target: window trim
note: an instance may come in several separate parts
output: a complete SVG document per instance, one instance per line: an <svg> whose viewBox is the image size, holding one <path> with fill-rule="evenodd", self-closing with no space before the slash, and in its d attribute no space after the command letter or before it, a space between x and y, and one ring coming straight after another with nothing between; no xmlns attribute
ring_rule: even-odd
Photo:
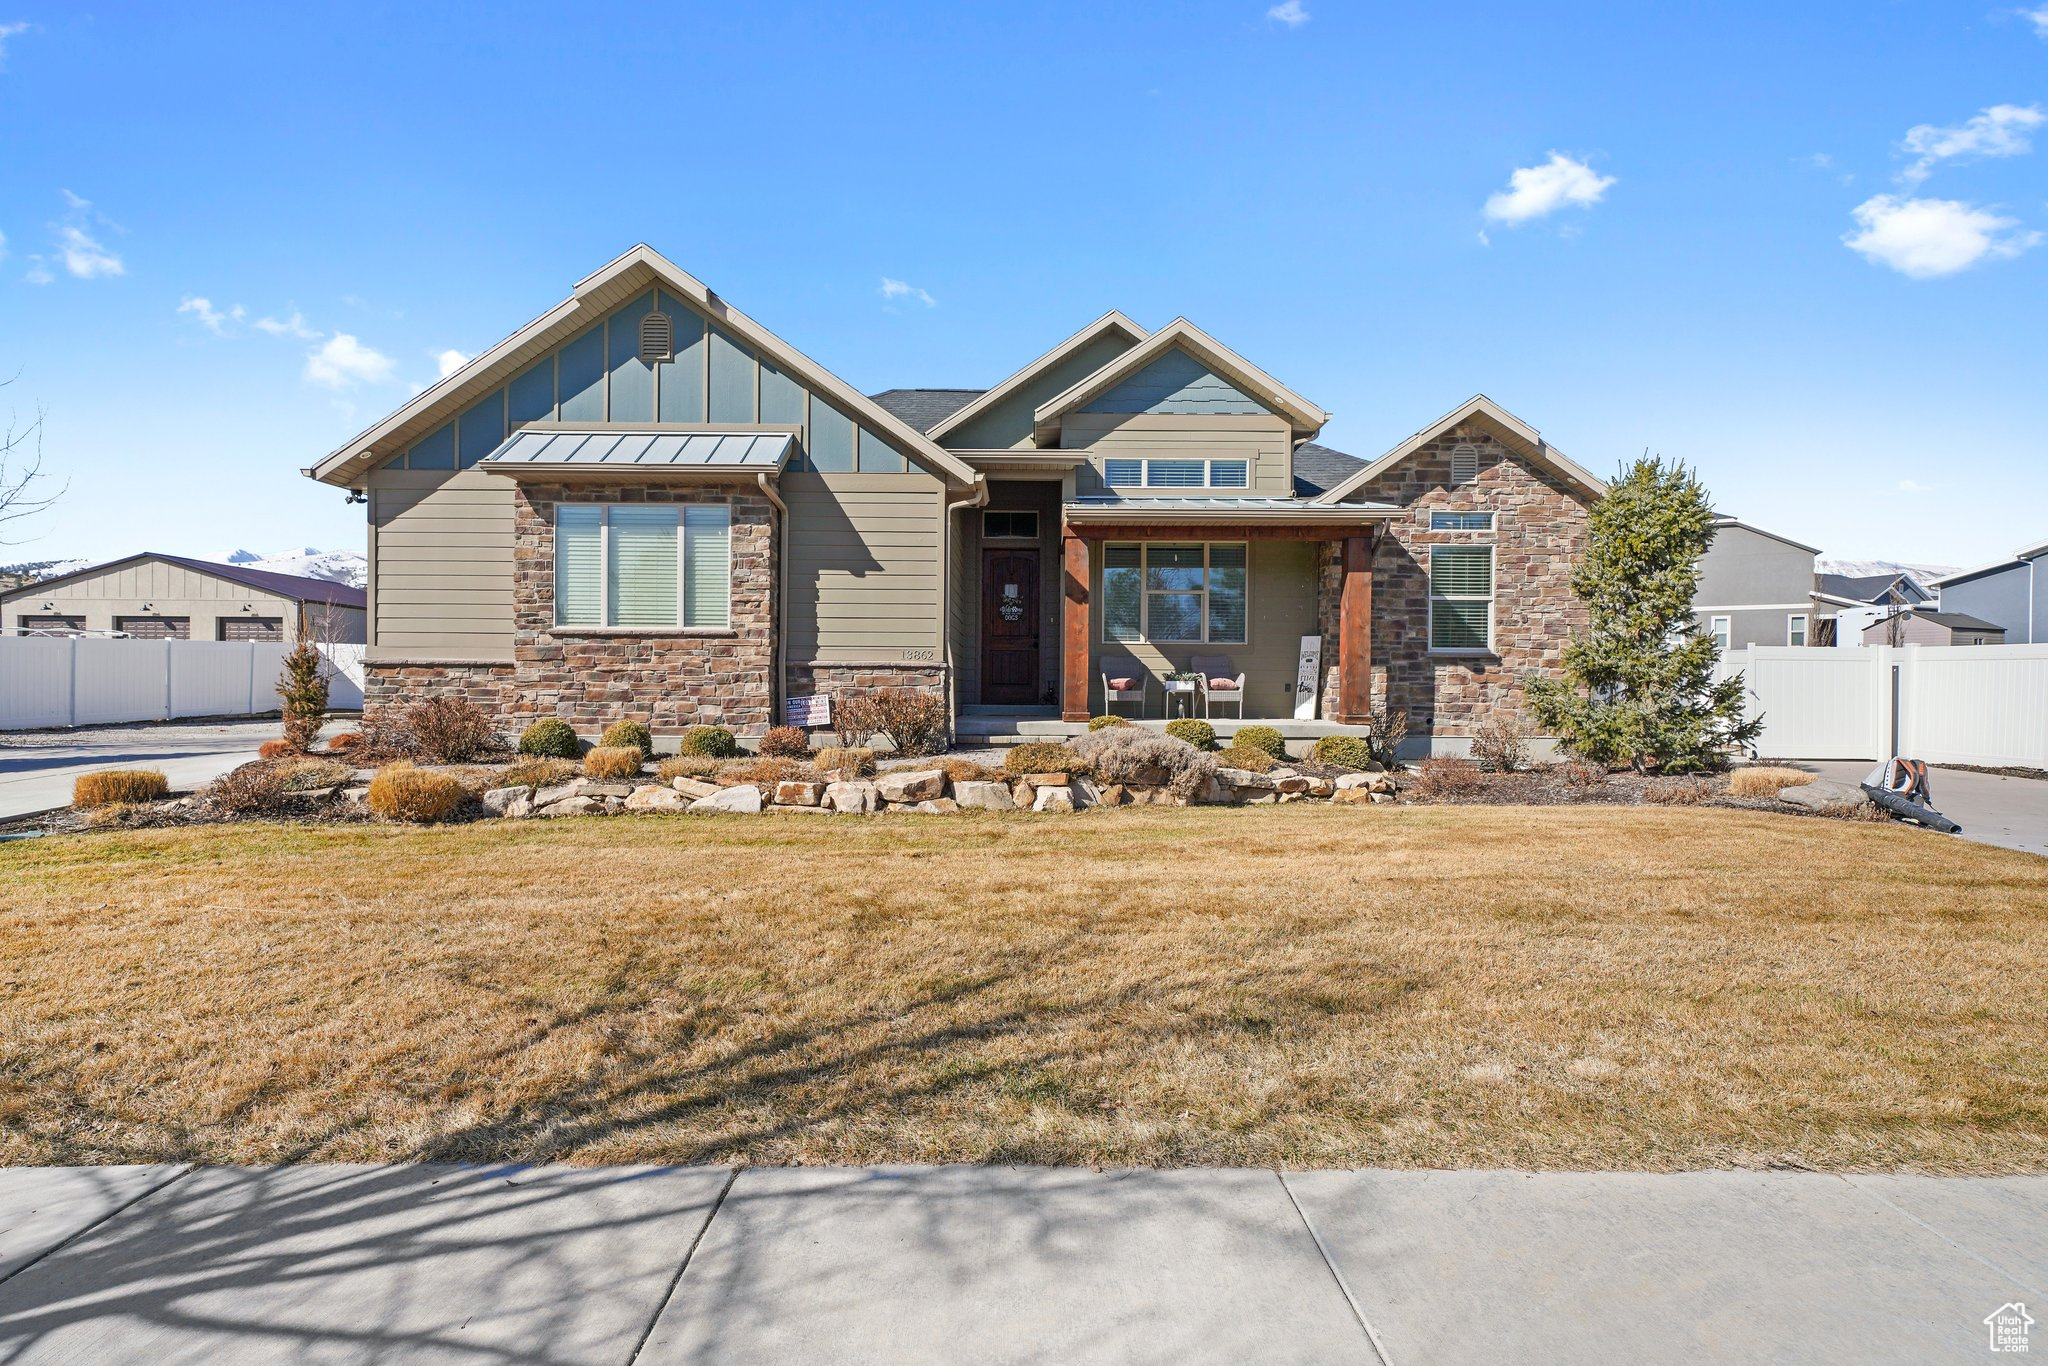
<svg viewBox="0 0 2048 1366"><path fill-rule="evenodd" d="M1792 613L1787 616L1787 647L1805 647L1809 642L1811 625L1808 613ZM1794 622L1798 623L1798 639L1794 641L1792 628Z"/></svg>
<svg viewBox="0 0 2048 1366"><path fill-rule="evenodd" d="M1116 489L1140 489L1149 491L1190 492L1230 491L1236 493L1249 493L1253 485L1253 460L1247 457L1162 456L1104 456L1099 474L1104 487ZM1197 463L1203 466L1203 483L1198 485L1180 484L1161 484L1152 482L1152 466L1157 463ZM1240 483L1216 484L1215 477L1217 465L1243 466L1245 478ZM1111 464L1137 464L1138 482L1115 482L1110 477Z"/></svg>
<svg viewBox="0 0 2048 1366"><path fill-rule="evenodd" d="M1043 520L1037 509L982 509L981 528L981 540L986 541L1009 541L1038 543L1042 538ZM988 530L991 515L1007 517L1030 517L1033 529L1027 534L1007 533L996 534Z"/></svg>
<svg viewBox="0 0 2048 1366"><path fill-rule="evenodd" d="M1459 532L1492 533L1496 530L1496 515L1492 511L1449 509L1431 509L1428 513L1428 530L1435 532ZM1483 518L1483 526L1452 526L1439 524L1439 518Z"/></svg>
<svg viewBox="0 0 2048 1366"><path fill-rule="evenodd" d="M1102 552L1093 573L1096 600L1103 600L1102 577L1108 570L1108 550L1113 546L1133 546L1139 549L1139 630L1135 637L1123 638L1110 635L1107 607L1093 615L1100 619L1096 629L1100 644L1129 646L1139 644L1164 646L1215 645L1249 646L1252 621L1252 559L1249 541L1230 540L1216 541L1177 540L1127 541L1101 542ZM1200 545L1203 552L1203 584L1199 591L1202 635L1199 639L1154 640L1150 631L1150 602L1155 593L1146 584L1145 576L1149 573L1149 550L1153 545L1168 546ZM1244 571L1245 627L1243 640L1218 640L1211 638L1210 585L1212 573L1212 550L1218 546L1240 546L1244 548ZM1158 592L1158 596L1186 595L1197 590L1169 590Z"/></svg>
<svg viewBox="0 0 2048 1366"><path fill-rule="evenodd" d="M1732 648L1732 617L1725 615L1709 615L1709 638L1715 641L1717 652L1725 653Z"/></svg>
<svg viewBox="0 0 2048 1366"><path fill-rule="evenodd" d="M1427 632L1428 652L1431 656L1480 657L1496 655L1497 545L1492 542L1431 544L1425 570L1428 608ZM1467 595L1438 594L1435 587L1434 564L1436 555L1441 551L1464 552L1483 549L1487 556L1489 590L1483 599ZM1486 638L1483 646L1437 646L1434 629L1437 602L1463 602L1484 601L1486 605Z"/></svg>
<svg viewBox="0 0 2048 1366"><path fill-rule="evenodd" d="M554 541L550 549L555 558L550 583L553 621L550 634L563 634L728 636L738 634L731 624L733 609L733 500L729 497L662 504L565 500L557 502L550 522ZM618 508L668 507L676 516L675 600L677 621L673 624L627 625L611 622L611 511ZM726 623L722 625L686 625L688 613L688 562L695 539L688 527L687 510L692 507L717 507L725 510L727 576L725 583ZM567 508L593 508L599 511L597 620L593 622L570 622L562 619L563 606L560 585L559 537L561 512Z"/></svg>

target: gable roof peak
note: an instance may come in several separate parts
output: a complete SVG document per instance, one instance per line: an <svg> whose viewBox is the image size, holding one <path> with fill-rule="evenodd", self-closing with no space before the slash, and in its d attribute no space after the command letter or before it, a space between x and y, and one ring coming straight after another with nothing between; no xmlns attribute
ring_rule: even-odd
<svg viewBox="0 0 2048 1366"><path fill-rule="evenodd" d="M1503 444L1525 458L1544 463L1596 498L1605 496L1607 485L1543 440L1538 430L1482 393L1476 394L1401 442L1317 499L1321 503L1337 503L1411 456L1442 433L1478 417L1495 429Z"/></svg>
<svg viewBox="0 0 2048 1366"><path fill-rule="evenodd" d="M928 433L935 442L994 408L1036 377L1105 336L1126 336L1134 345L1143 342L1150 334L1140 325L1119 310L1111 309L932 426Z"/></svg>

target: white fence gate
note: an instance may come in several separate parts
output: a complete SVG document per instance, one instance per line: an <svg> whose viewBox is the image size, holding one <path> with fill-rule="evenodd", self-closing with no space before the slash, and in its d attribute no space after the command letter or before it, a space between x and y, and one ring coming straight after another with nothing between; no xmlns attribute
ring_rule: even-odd
<svg viewBox="0 0 2048 1366"><path fill-rule="evenodd" d="M1753 713L1763 713L1762 754L1810 759L1878 759L1895 753L1936 763L2048 768L2048 644L1974 647L1873 647L1837 649L1756 646L1724 653L1721 673L1743 672Z"/></svg>
<svg viewBox="0 0 2048 1366"><path fill-rule="evenodd" d="M218 715L251 715L278 710L276 683L289 645L276 642L226 642L94 637L0 636L0 730L114 723ZM362 645L323 646L331 665L330 706L346 711L362 706Z"/></svg>

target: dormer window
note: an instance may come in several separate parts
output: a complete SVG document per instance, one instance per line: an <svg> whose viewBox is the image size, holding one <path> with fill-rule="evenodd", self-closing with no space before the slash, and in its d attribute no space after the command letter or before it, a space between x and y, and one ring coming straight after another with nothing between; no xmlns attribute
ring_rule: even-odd
<svg viewBox="0 0 2048 1366"><path fill-rule="evenodd" d="M667 314L659 311L651 311L641 319L639 337L639 358L642 363L651 365L671 361L674 355L674 337L672 320Z"/></svg>

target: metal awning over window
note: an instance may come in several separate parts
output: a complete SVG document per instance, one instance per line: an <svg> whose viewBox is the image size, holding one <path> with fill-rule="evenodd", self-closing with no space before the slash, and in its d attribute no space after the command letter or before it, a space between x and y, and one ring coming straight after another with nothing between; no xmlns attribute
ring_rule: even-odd
<svg viewBox="0 0 2048 1366"><path fill-rule="evenodd" d="M795 434L781 431L676 431L606 428L567 429L524 427L480 460L479 467L509 475L588 471L658 473L666 475L775 473L781 470L794 448Z"/></svg>

